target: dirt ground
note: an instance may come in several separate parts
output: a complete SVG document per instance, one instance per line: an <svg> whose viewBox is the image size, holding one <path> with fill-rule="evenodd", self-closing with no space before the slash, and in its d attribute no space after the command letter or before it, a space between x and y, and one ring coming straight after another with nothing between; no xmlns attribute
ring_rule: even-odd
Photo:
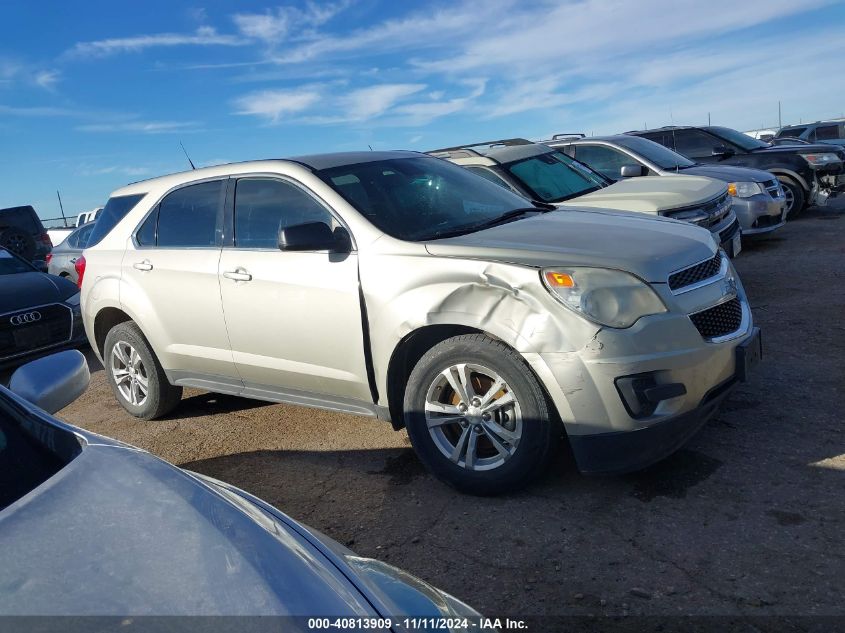
<svg viewBox="0 0 845 633"><path fill-rule="evenodd" d="M92 384L85 396L59 414L70 422L144 448L176 464L232 483L253 493L365 555L393 563L450 592L489 615L595 614L704 615L845 615L845 434L842 429L845 393L845 203L832 208L808 210L766 241L748 243L736 263L764 337L765 358L752 380L736 389L719 414L679 453L644 472L623 476L592 478L579 475L563 456L543 480L522 493L500 498L474 498L457 493L427 475L409 447L406 434L374 420L187 390L182 404L170 418L149 423L133 419L117 405L92 355Z"/></svg>

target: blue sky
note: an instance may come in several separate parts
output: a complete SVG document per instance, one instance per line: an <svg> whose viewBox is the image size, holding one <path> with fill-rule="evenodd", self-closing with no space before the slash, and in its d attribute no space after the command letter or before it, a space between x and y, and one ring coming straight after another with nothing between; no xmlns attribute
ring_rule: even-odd
<svg viewBox="0 0 845 633"><path fill-rule="evenodd" d="M197 165L371 147L419 149L513 136L540 138L558 132L608 133L674 123L706 123L708 111L713 122L743 129L777 124L777 99L783 102L784 123L843 115L845 108L845 2L830 0L675 0L671 2L648 0L487 0L415 1L339 0L331 2L128 2L2 2L0 33L0 207L32 203L43 217L59 216L55 190L60 189L68 215L103 204L113 189L132 181L185 169L181 140Z"/></svg>

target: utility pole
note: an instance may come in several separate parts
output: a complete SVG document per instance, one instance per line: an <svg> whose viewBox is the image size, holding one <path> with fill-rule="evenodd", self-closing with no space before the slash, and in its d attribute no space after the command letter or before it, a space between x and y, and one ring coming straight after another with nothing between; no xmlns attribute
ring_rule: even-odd
<svg viewBox="0 0 845 633"><path fill-rule="evenodd" d="M778 104L778 127L781 128L782 126L781 106L781 102L779 99Z"/></svg>
<svg viewBox="0 0 845 633"><path fill-rule="evenodd" d="M60 211L62 216L63 222L65 227L67 227L67 221L63 208L62 202L59 191L58 190L56 191L60 207Z"/></svg>
<svg viewBox="0 0 845 633"><path fill-rule="evenodd" d="M711 117L710 112L707 113L708 121L708 128L711 124Z"/></svg>

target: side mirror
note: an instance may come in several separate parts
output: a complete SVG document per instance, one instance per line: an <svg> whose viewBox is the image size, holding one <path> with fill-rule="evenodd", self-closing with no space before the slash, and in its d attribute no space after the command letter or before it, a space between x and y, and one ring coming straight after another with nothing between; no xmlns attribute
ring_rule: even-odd
<svg viewBox="0 0 845 633"><path fill-rule="evenodd" d="M346 229L339 227L333 231L329 225L323 222L312 222L284 227L279 234L279 249L283 251L314 251L327 250L333 252L349 252L351 248L351 239Z"/></svg>
<svg viewBox="0 0 845 633"><path fill-rule="evenodd" d="M712 156L717 157L726 157L734 155L734 152L724 145L716 145L712 150Z"/></svg>
<svg viewBox="0 0 845 633"><path fill-rule="evenodd" d="M86 390L91 380L87 362L83 354L77 350L68 350L38 359L21 366L12 374L9 385L11 391L27 401L49 413L55 413L80 397Z"/></svg>
<svg viewBox="0 0 845 633"><path fill-rule="evenodd" d="M645 166L641 165L623 165L620 170L620 176L623 178L627 178L644 176L647 174L647 170Z"/></svg>

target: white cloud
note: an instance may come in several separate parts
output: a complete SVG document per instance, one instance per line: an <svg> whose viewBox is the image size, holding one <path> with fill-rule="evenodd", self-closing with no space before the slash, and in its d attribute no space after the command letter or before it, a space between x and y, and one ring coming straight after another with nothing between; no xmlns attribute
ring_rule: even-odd
<svg viewBox="0 0 845 633"><path fill-rule="evenodd" d="M351 120L365 120L380 116L395 105L399 101L408 96L427 88L425 84L403 84L382 84L354 90L341 99L341 107L345 115Z"/></svg>
<svg viewBox="0 0 845 633"><path fill-rule="evenodd" d="M60 72L56 70L43 70L35 73L33 80L36 85L49 90L53 88L54 84L58 82L60 78Z"/></svg>
<svg viewBox="0 0 845 633"><path fill-rule="evenodd" d="M276 123L283 117L292 114L297 114L307 109L319 101L321 97L318 87L308 87L297 90L268 90L251 93L238 98L235 103L237 114L246 115L255 115L267 119L271 122Z"/></svg>
<svg viewBox="0 0 845 633"><path fill-rule="evenodd" d="M484 94L487 81L483 79L475 79L464 82L473 89L466 95L445 100L436 100L419 102L398 106L394 111L399 117L398 122L405 125L421 125L429 122L434 119L463 111L477 99Z"/></svg>
<svg viewBox="0 0 845 633"><path fill-rule="evenodd" d="M123 122L99 123L82 125L75 127L76 131L106 133L116 133L123 132L149 134L162 134L167 133L190 132L198 131L199 122L191 121L180 122L172 121L127 121Z"/></svg>
<svg viewBox="0 0 845 633"><path fill-rule="evenodd" d="M83 164L76 169L77 173L83 176L97 176L111 174L118 174L132 177L148 175L151 171L149 167L128 166L115 166L99 167Z"/></svg>
<svg viewBox="0 0 845 633"><path fill-rule="evenodd" d="M233 21L242 35L246 37L260 40L272 46L287 38L288 34L293 32L297 40L303 36L302 31L323 25L348 6L349 1L334 3L326 3L308 2L303 9L291 6L277 7L274 11L268 10L263 13L239 13L232 16Z"/></svg>
<svg viewBox="0 0 845 633"><path fill-rule="evenodd" d="M183 46L189 45L198 46L243 46L249 42L237 36L220 34L213 27L201 26L193 33L166 33L143 35L120 38L111 38L87 42L79 42L66 52L67 57L102 57L125 52L138 52L149 48Z"/></svg>

